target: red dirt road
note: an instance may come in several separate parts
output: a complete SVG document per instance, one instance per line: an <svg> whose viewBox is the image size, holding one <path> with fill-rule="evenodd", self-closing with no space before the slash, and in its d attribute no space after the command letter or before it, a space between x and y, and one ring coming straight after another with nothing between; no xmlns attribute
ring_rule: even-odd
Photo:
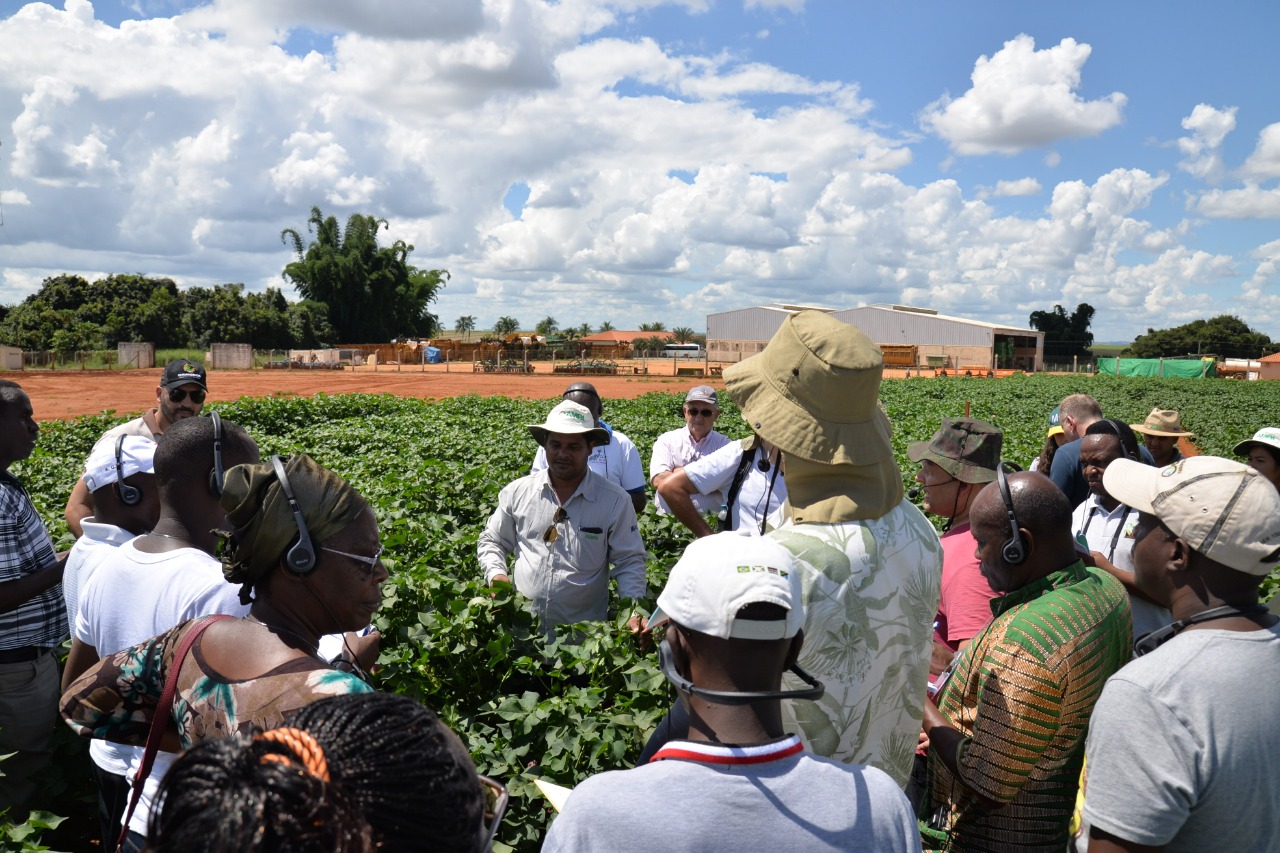
<svg viewBox="0 0 1280 853"><path fill-rule="evenodd" d="M649 375L594 376L583 377L545 372L526 375L472 373L469 365L444 365L406 366L400 371L393 365L337 371L271 370L212 371L209 377L209 399L213 402L271 395L309 396L319 393L388 393L409 397L437 399L470 394L538 399L557 397L569 383L581 380L591 381L605 399L630 399L652 391L676 392L703 383L722 388L721 379L675 378L670 364L649 363ZM155 404L155 393L161 369L143 370L81 371L77 370L5 372L2 377L17 381L30 396L37 420L59 420L111 410L120 415L139 412Z"/></svg>

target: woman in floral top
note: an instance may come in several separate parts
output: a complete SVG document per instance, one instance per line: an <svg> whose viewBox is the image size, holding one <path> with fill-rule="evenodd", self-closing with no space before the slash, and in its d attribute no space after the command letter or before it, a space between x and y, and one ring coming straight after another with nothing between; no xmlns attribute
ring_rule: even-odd
<svg viewBox="0 0 1280 853"><path fill-rule="evenodd" d="M377 634L347 643L342 655L330 662L317 650L322 635L362 630L381 604L380 584L386 579L376 521L370 506L349 484L303 455L289 460L233 467L226 473L222 503L235 530L225 538L222 554L227 581L241 584L241 600L252 603L248 618L216 621L198 638L180 667L170 729L161 745L172 751L205 740L282 724L296 709L325 696L369 692L358 659L376 654ZM132 744L144 743L180 642L193 623L189 622L101 661L70 686L63 697L63 717L78 734Z"/></svg>

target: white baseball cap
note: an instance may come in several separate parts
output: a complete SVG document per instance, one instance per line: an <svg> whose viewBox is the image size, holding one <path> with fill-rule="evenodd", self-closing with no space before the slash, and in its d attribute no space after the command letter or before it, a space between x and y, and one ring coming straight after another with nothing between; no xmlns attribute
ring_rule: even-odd
<svg viewBox="0 0 1280 853"><path fill-rule="evenodd" d="M789 551L771 540L738 532L725 532L697 539L689 545L671 571L649 623L652 628L671 621L691 630L726 639L777 640L796 636L804 624L801 582ZM737 618L743 607L758 603L776 604L786 610L786 619L766 621Z"/></svg>
<svg viewBox="0 0 1280 853"><path fill-rule="evenodd" d="M117 439L97 442L86 462L86 469L82 477L91 493L138 473L154 474L153 460L156 447L155 441L139 436L125 436L121 445L118 467L116 453Z"/></svg>
<svg viewBox="0 0 1280 853"><path fill-rule="evenodd" d="M1255 470L1239 462L1212 456L1187 457L1161 469L1123 458L1112 462L1104 472L1103 485L1108 493L1126 505L1158 517L1173 533L1187 541L1194 550L1225 566L1252 575L1267 576L1280 560L1280 492Z"/></svg>

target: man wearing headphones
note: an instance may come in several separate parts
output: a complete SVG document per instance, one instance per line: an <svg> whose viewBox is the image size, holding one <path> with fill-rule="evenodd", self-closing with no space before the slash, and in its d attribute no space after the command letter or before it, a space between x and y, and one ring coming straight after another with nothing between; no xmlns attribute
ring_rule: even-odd
<svg viewBox="0 0 1280 853"><path fill-rule="evenodd" d="M109 430L100 437L90 455L122 435L138 436L154 442L172 425L180 420L200 414L207 394L206 371L198 362L179 359L166 365L156 390L156 406L136 418ZM64 510L64 517L71 532L78 538L83 534L81 520L94 513L93 496L82 477L75 484Z"/></svg>
<svg viewBox="0 0 1280 853"><path fill-rule="evenodd" d="M159 517L159 497L155 481L153 461L156 443L142 437L119 434L113 442L99 443L87 461L83 480L94 500L94 515L82 519L83 534L69 552L62 585L70 627L74 629L80 589L97 567L112 554L119 545L152 529Z"/></svg>
<svg viewBox="0 0 1280 853"><path fill-rule="evenodd" d="M615 483L630 495L636 513L640 514L645 504L645 475L639 451L630 438L602 420L602 400L592 383L578 382L570 385L563 394L562 398L586 407L591 413L595 426L606 431L609 441L593 447L587 462L590 470ZM531 467L531 474L548 468L545 448L539 446Z"/></svg>
<svg viewBox="0 0 1280 853"><path fill-rule="evenodd" d="M803 641L804 613L800 574L787 550L763 537L727 532L694 540L672 569L651 621L660 634L660 664L691 720L686 737L666 743L646 766L596 775L576 787L546 836L543 853L629 849L719 851L762 850L808 851L849 850L918 851L915 823L904 795L889 775L875 768L816 756L783 727L781 700L818 700L824 688L795 664ZM793 690L782 690L782 673L790 669L806 686Z"/></svg>
<svg viewBox="0 0 1280 853"><path fill-rule="evenodd" d="M214 417L185 418L167 428L154 453L154 471L159 500L159 517L151 531L121 544L93 571L81 588L72 646L63 675L63 691L99 660L164 632L183 622L203 615L224 614L241 617L249 613L248 605L241 604L237 587L225 581L221 564L214 556L216 538L213 530L225 523L225 512L220 503L221 473L240 463L257 463L260 454L254 441L241 426L218 418ZM114 845L130 791L126 774L137 765L143 750L95 739L89 748L98 784L104 849ZM149 803L168 763L161 754L130 824L131 831L145 835Z"/></svg>
<svg viewBox="0 0 1280 853"><path fill-rule="evenodd" d="M1110 574L1122 583L1129 594L1135 638L1169 624L1171 617L1168 609L1156 603L1135 584L1132 553L1139 513L1110 495L1105 486L1104 473L1114 461L1122 459L1141 460L1137 438L1128 424L1112 419L1103 419L1091 425L1080 442L1080 467L1089 489L1089 496L1073 511L1072 525L1077 541L1092 557L1094 565Z"/></svg>
<svg viewBox="0 0 1280 853"><path fill-rule="evenodd" d="M925 847L962 851L1017 849L1066 850L1090 713L1106 679L1129 660L1132 630L1127 598L1121 584L1105 572L1085 567L1075 549L1070 526L1071 510L1065 495L1040 473L1007 474L1001 467L997 479L978 495L970 514L982 572L994 591L1005 594L991 602L993 620L965 648L937 694L937 706L925 701L923 731L929 740L929 785L921 811Z"/></svg>
<svg viewBox="0 0 1280 853"><path fill-rule="evenodd" d="M1088 783L1083 815L1091 823L1089 853L1128 851L1274 851L1280 848L1280 778L1274 763L1280 751L1280 727L1275 726L1274 709L1280 706L1280 622L1259 603L1259 585L1280 561L1280 496L1267 480L1240 462L1200 455L1157 469L1117 459L1103 477L1109 491L1141 513L1133 552L1138 583L1156 599L1170 605L1175 622L1138 642L1136 659L1108 681L1092 716L1088 740Z"/></svg>

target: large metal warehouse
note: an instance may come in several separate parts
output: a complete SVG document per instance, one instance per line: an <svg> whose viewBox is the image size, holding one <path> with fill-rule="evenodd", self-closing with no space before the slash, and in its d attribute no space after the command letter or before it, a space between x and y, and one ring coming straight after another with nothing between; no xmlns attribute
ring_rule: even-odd
<svg viewBox="0 0 1280 853"><path fill-rule="evenodd" d="M895 366L931 367L960 372L1005 368L1031 372L1042 370L1044 335L1038 331L943 315L931 309L892 305L873 305L841 310L819 307L778 304L754 307L707 315L707 357L712 361L736 362L760 352L788 316L802 310L821 310L858 328L886 350L886 363Z"/></svg>

